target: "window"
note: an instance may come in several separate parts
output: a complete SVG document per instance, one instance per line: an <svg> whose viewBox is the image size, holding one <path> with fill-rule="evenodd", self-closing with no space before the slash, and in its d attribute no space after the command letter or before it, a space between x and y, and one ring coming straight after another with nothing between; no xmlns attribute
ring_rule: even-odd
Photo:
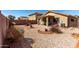
<svg viewBox="0 0 79 59"><path fill-rule="evenodd" d="M74 22L74 19L71 19L72 22Z"/></svg>

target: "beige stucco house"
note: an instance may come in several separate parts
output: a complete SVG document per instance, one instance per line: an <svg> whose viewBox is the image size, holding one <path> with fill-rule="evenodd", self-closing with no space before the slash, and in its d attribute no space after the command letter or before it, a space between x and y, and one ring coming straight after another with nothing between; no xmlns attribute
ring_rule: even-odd
<svg viewBox="0 0 79 59"><path fill-rule="evenodd" d="M29 20L33 20L37 21L37 24L43 25L48 27L49 26L56 24L57 24L62 27L78 27L78 23L79 17L74 16L60 13L55 12L51 11L49 11L43 14L37 13L36 13L29 15Z"/></svg>
<svg viewBox="0 0 79 59"><path fill-rule="evenodd" d="M60 26L67 27L77 27L78 25L77 21L78 23L78 18L74 16L70 15L63 14L50 11L48 11L48 12L44 14L41 16L39 22L40 20L40 24L48 26L52 25L57 24Z"/></svg>
<svg viewBox="0 0 79 59"><path fill-rule="evenodd" d="M27 20L29 18L25 16L21 16L17 18L19 19L17 20Z"/></svg>
<svg viewBox="0 0 79 59"><path fill-rule="evenodd" d="M37 13L30 14L28 18L28 20L32 21L36 21L38 24L38 21L39 17L43 14L41 13L35 12Z"/></svg>

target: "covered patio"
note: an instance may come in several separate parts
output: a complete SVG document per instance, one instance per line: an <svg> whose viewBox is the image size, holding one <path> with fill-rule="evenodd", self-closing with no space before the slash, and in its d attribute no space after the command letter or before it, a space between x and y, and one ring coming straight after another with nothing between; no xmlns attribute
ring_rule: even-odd
<svg viewBox="0 0 79 59"><path fill-rule="evenodd" d="M58 24L59 22L59 18L58 17L47 15L49 16L42 16L40 20L40 24L47 26L51 26L55 24Z"/></svg>

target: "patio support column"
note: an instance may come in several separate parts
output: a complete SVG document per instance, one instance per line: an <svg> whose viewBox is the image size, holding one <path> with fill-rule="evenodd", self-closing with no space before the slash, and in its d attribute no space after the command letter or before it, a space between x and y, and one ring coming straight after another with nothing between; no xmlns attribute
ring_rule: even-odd
<svg viewBox="0 0 79 59"><path fill-rule="evenodd" d="M48 21L48 17L46 17L46 25L47 27L49 22Z"/></svg>

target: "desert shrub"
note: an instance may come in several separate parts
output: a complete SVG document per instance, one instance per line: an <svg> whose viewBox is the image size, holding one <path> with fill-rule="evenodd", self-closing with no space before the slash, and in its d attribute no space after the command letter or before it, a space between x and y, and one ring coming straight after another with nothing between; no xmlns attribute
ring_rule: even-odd
<svg viewBox="0 0 79 59"><path fill-rule="evenodd" d="M62 31L60 29L53 27L49 30L56 33L62 33Z"/></svg>
<svg viewBox="0 0 79 59"><path fill-rule="evenodd" d="M57 24L55 24L51 26L50 31L57 33L61 33L63 32L59 29L59 25Z"/></svg>

